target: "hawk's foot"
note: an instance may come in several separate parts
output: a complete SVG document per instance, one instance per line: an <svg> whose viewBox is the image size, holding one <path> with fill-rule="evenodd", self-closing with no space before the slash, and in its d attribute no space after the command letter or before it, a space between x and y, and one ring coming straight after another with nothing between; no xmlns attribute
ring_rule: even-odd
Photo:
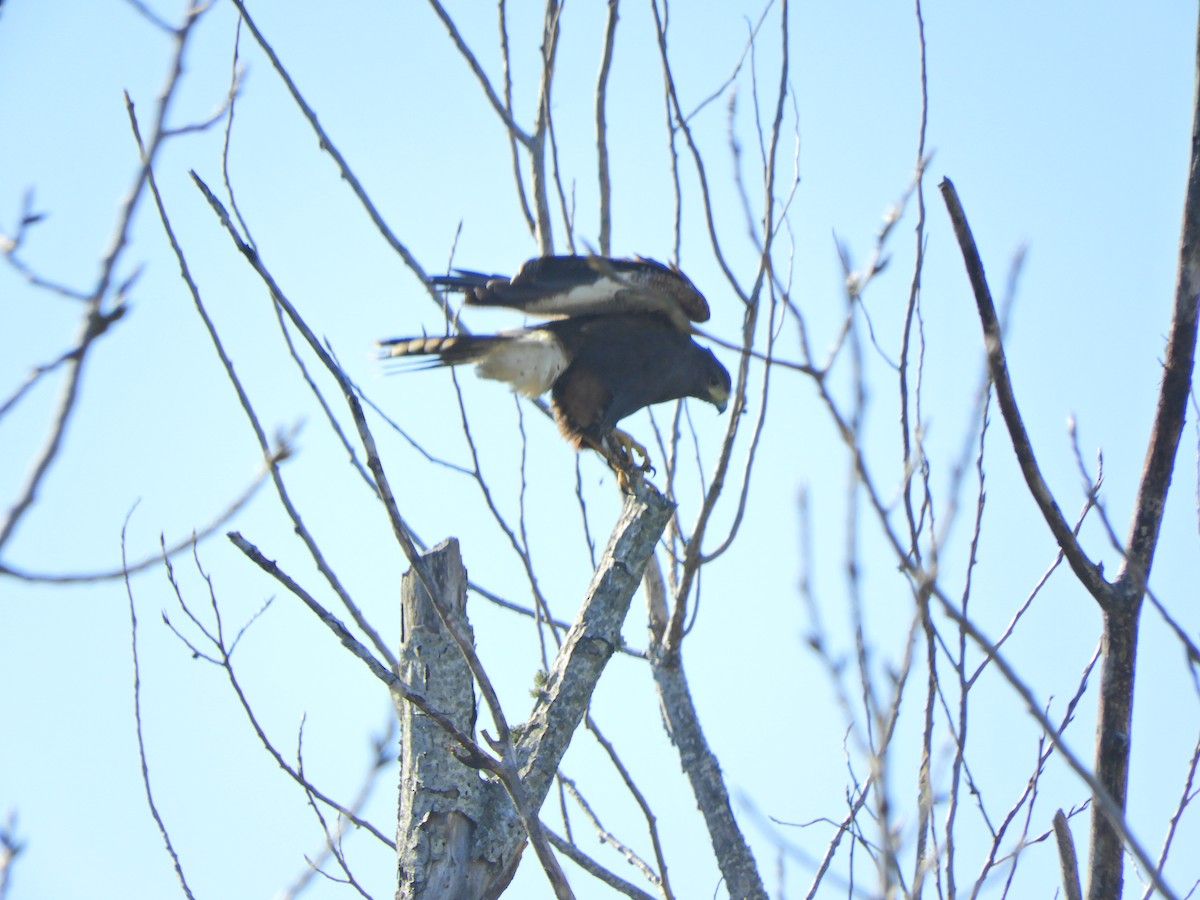
<svg viewBox="0 0 1200 900"><path fill-rule="evenodd" d="M626 470L635 469L641 473L654 472L646 448L621 429L614 429L606 440L611 456L619 461L619 467ZM640 463L634 463L634 452L642 459Z"/></svg>
<svg viewBox="0 0 1200 900"><path fill-rule="evenodd" d="M654 471L645 448L625 432L615 429L607 437L598 441L588 436L584 436L583 443L600 454L614 471L621 489L626 493L634 493L634 486L643 478L646 473ZM640 458L641 462L635 462L634 457L635 452Z"/></svg>

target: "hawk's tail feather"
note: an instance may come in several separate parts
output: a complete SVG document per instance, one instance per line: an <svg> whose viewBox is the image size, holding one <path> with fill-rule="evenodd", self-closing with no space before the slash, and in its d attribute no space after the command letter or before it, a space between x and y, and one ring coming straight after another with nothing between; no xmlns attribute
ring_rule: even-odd
<svg viewBox="0 0 1200 900"><path fill-rule="evenodd" d="M442 365L449 366L480 362L497 346L511 340L505 336L485 336L453 335L438 337L397 338L377 342L381 359L407 359L413 357L437 357L427 367Z"/></svg>
<svg viewBox="0 0 1200 900"><path fill-rule="evenodd" d="M378 342L381 359L409 361L433 358L427 365L418 368L475 364L480 377L504 382L520 393L533 397L548 391L571 362L571 355L550 330L537 328L520 330L489 336L457 335L442 337L421 337L394 339Z"/></svg>

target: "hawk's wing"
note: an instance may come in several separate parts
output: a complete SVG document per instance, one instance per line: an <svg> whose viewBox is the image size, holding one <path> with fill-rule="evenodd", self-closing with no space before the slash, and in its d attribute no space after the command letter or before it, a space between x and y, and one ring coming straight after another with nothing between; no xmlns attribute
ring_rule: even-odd
<svg viewBox="0 0 1200 900"><path fill-rule="evenodd" d="M457 274L430 278L433 285L463 292L467 304L482 306L502 306L517 309L533 315L564 317L588 315L624 315L634 313L654 313L665 316L680 332L691 332L691 322L705 322L711 313L704 297L678 268L644 258L616 259L594 256L546 256L528 260L512 278L458 269Z"/></svg>

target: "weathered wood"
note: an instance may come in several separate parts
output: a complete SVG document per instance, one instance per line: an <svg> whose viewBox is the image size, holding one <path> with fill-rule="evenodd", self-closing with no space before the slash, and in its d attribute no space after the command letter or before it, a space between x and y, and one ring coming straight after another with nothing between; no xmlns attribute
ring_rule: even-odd
<svg viewBox="0 0 1200 900"><path fill-rule="evenodd" d="M397 900L455 897L464 900L499 897L509 885L528 839L513 803L498 780L483 777L454 758L445 729L401 700L396 703L402 727L400 810L397 837L399 875ZM540 808L574 732L586 712L599 677L620 642L621 627L645 567L674 506L644 483L626 502L575 621L564 640L549 677L527 721L514 729L515 749L523 787L532 811ZM410 571L403 581L404 627L401 649L402 677L463 733L475 735L476 704L471 675L460 650L427 597L420 578ZM425 579L437 595L442 612L466 641L474 640L465 612L466 577L456 541L451 538L422 558Z"/></svg>
<svg viewBox="0 0 1200 900"><path fill-rule="evenodd" d="M478 897L482 886L497 877L499 867L475 853L479 791L487 788L477 772L463 765L449 750L450 741L444 728L406 702L396 700L401 729L401 767L397 837L398 867L398 899L415 900L421 898ZM401 677L466 734L474 734L476 714L473 684L468 668L417 574L411 568L402 579L402 608ZM423 556L425 574L444 613L469 640L473 634L465 610L467 580L457 541L450 538Z"/></svg>

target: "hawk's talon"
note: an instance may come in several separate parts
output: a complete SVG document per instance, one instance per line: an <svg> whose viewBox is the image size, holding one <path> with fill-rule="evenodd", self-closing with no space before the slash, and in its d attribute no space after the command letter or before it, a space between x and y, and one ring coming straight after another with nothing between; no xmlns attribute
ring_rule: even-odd
<svg viewBox="0 0 1200 900"><path fill-rule="evenodd" d="M608 437L598 440L585 436L582 442L602 456L616 474L619 486L626 493L635 493L634 485L649 473L655 472L645 448L626 433L615 428ZM634 462L634 451L640 456L642 462Z"/></svg>
<svg viewBox="0 0 1200 900"><path fill-rule="evenodd" d="M621 462L624 468L635 468L643 474L656 471L652 465L646 448L621 429L614 429L611 433L610 437L620 449L613 452ZM641 458L641 463L635 463L633 457L635 451Z"/></svg>

